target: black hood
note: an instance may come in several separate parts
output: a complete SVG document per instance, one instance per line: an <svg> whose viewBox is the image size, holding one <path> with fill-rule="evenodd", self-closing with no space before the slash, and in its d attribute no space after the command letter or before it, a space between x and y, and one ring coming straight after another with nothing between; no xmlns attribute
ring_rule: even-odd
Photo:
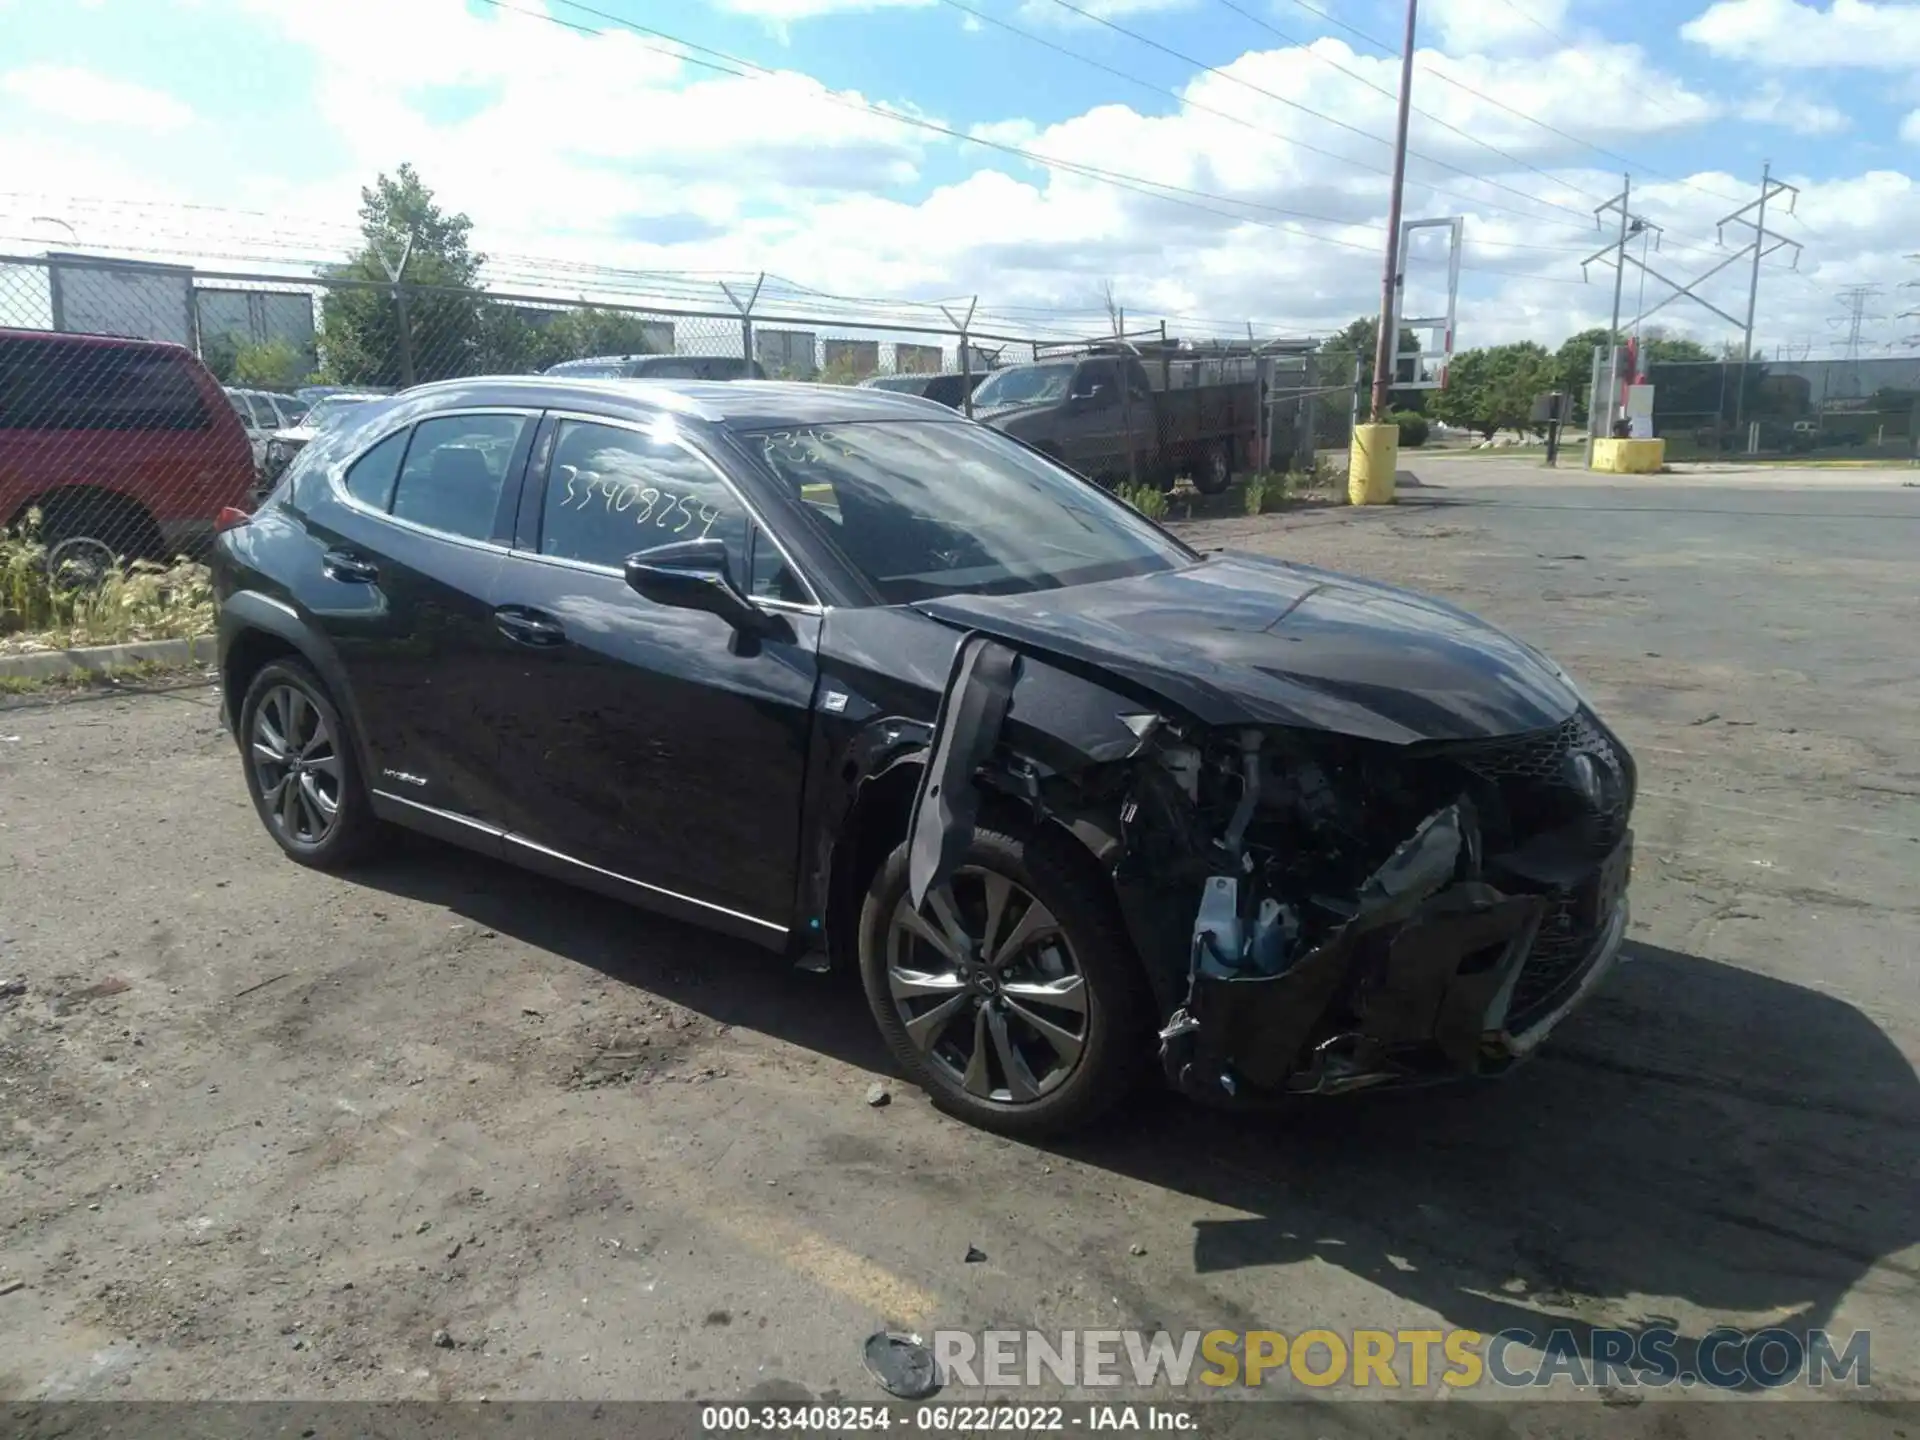
<svg viewBox="0 0 1920 1440"><path fill-rule="evenodd" d="M1328 571L1250 556L1212 557L1190 567L1121 580L1011 596L954 596L923 602L916 608L944 623L997 636L1032 652L1104 671L1136 690L1150 692L1208 726L1280 725L1314 729L1394 743L1488 738L1548 728L1568 718L1579 698L1560 671L1536 651L1476 617L1432 597Z"/></svg>

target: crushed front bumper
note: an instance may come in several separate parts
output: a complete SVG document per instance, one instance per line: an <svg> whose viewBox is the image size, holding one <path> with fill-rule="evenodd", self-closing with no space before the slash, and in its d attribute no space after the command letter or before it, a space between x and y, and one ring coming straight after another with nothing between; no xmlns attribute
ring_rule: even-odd
<svg viewBox="0 0 1920 1440"><path fill-rule="evenodd" d="M1552 1031L1593 992L1621 956L1629 911L1625 889L1631 861L1631 835L1569 895L1509 894L1481 881L1461 881L1435 890L1403 913L1371 923L1364 913L1278 976L1194 974L1188 1000L1162 1032L1162 1060L1170 1081L1188 1093L1232 1100L1283 1093L1331 1093L1502 1073L1534 1052ZM1516 1006L1516 990L1541 937L1542 921L1571 902L1588 909L1596 924L1577 965L1557 969L1552 992Z"/></svg>

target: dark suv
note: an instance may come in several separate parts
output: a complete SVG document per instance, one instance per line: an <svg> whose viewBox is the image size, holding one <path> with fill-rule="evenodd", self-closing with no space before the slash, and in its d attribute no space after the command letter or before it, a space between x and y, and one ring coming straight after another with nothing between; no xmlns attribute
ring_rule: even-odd
<svg viewBox="0 0 1920 1440"><path fill-rule="evenodd" d="M857 968L876 1023L904 1069L952 1112L1012 1134L1061 1129L1113 1104L1155 1054L1174 1085L1211 1098L1338 1090L1508 1069L1593 990L1621 948L1631 853L1632 761L1560 670L1531 647L1442 602L1385 585L1254 556L1200 555L1102 490L1006 436L927 400L869 389L768 383L611 385L531 377L441 382L361 406L310 444L257 515L222 532L214 552L222 682L251 799L275 842L301 864L342 866L397 824L822 965Z"/></svg>

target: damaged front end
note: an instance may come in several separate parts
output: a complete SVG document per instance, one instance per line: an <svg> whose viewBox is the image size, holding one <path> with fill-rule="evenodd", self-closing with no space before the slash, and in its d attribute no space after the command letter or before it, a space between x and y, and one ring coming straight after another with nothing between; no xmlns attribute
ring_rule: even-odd
<svg viewBox="0 0 1920 1440"><path fill-rule="evenodd" d="M973 781L1015 797L1078 834L1110 871L1123 914L1162 1004L1161 1056L1168 1078L1186 1093L1233 1100L1274 1093L1325 1093L1502 1071L1530 1052L1611 968L1625 934L1635 772L1627 751L1584 706L1552 729L1493 739L1397 745L1332 733L1267 726L1212 730L1158 712L1120 714L1129 739L1069 765L1046 751L1047 698L1064 677L976 634L963 643L912 827L915 899L939 879L953 833L972 816L960 794Z"/></svg>
<svg viewBox="0 0 1920 1440"><path fill-rule="evenodd" d="M1160 1034L1168 1078L1190 1093L1236 1097L1244 1090L1324 1093L1503 1070L1534 1048L1595 984L1617 955L1625 928L1633 773L1624 749L1582 710L1550 732L1495 741L1397 749L1335 736L1244 730L1227 744L1162 744L1149 758L1200 816L1210 807L1227 821L1204 852L1152 861L1163 877L1185 865L1206 864L1186 949L1185 993ZM1159 878L1123 867L1118 882L1165 891Z"/></svg>

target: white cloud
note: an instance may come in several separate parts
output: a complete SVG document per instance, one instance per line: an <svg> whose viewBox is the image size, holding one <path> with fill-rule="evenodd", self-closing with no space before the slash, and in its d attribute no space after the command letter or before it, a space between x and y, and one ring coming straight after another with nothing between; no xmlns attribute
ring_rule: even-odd
<svg viewBox="0 0 1920 1440"><path fill-rule="evenodd" d="M81 68L41 64L0 75L0 92L44 115L77 124L128 127L147 131L172 132L191 124L194 112L183 102L171 94Z"/></svg>
<svg viewBox="0 0 1920 1440"><path fill-rule="evenodd" d="M1421 17L1437 33L1440 45L1451 52L1476 54L1538 49L1556 44L1555 33L1564 31L1567 14L1567 0L1513 0L1510 5L1497 0L1430 0Z"/></svg>
<svg viewBox="0 0 1920 1440"><path fill-rule="evenodd" d="M1777 81L1769 81L1754 94L1739 102L1734 111L1741 119L1772 125L1810 135L1835 134L1851 127L1851 118L1838 108L1789 91Z"/></svg>
<svg viewBox="0 0 1920 1440"><path fill-rule="evenodd" d="M1184 87L1196 107L1167 115L1109 103L1048 125L1014 114L972 125L979 137L1201 193L1170 201L905 127L859 109L862 98L793 71L741 79L692 66L627 32L588 37L530 17L469 9L466 0L337 0L325 10L264 0L202 0L246 30L256 20L315 77L310 102L319 132L296 153L344 155L332 171L231 172L143 174L110 137L53 125L46 137L0 134L0 174L37 197L0 224L10 233L34 214L66 217L91 247L178 245L181 254L338 256L353 240L358 190L377 171L411 160L448 208L469 214L502 288L617 298L624 282L568 266L618 267L624 272L769 271L839 295L980 296L982 315L1010 306L1086 313L1108 279L1130 314L1190 333L1220 331L1328 331L1375 306L1386 203L1388 148L1254 92L1249 84L1381 137L1391 133L1397 64L1332 41L1243 55ZM1633 154L1731 112L1809 131L1831 123L1814 99L1787 86L1721 99L1696 91L1636 47L1587 40L1573 47L1421 53L1422 62L1501 102L1500 106L1417 72L1415 103L1452 127L1417 117L1407 203L1410 217L1466 215L1467 253L1459 322L1463 346L1530 337L1551 344L1606 317L1611 276L1580 284L1579 260L1601 246L1590 211L1619 187L1612 162L1521 117ZM1798 277L1777 256L1763 269L1760 342L1827 336L1834 289L1855 281L1893 285L1915 274L1905 257L1920 226L1920 186L1888 171L1805 185L1799 204L1812 249ZM1754 195L1755 177L1709 173L1635 186L1636 208L1668 228L1659 269L1690 277L1719 261L1713 222ZM1717 348L1728 328L1705 311L1678 303L1657 318ZM1725 310L1744 313L1746 270L1735 264L1704 289ZM183 210L184 202L259 210L257 218ZM114 205L61 205L59 193L119 197ZM1654 101L1597 104L1634 87ZM1799 220L1769 210L1769 222L1792 234ZM951 179L928 191L921 177L931 167ZM419 54L434 56L431 88L423 85ZM1437 277L1416 260L1412 289ZM996 329L1032 323L1001 312ZM1906 127L1920 145L1920 113Z"/></svg>
<svg viewBox="0 0 1920 1440"><path fill-rule="evenodd" d="M1834 0L1828 9L1794 0L1719 0L1680 28L1683 37L1721 58L1742 60L1774 69L1851 68L1904 69L1920 63L1920 3L1875 3L1871 0Z"/></svg>
<svg viewBox="0 0 1920 1440"><path fill-rule="evenodd" d="M1899 135L1903 142L1920 147L1920 108L1908 113L1904 118L1900 127Z"/></svg>
<svg viewBox="0 0 1920 1440"><path fill-rule="evenodd" d="M1085 15L1052 0L1024 0L1019 13L1028 20L1049 20L1059 24L1084 25L1091 23L1088 17L1118 21L1145 14L1184 9L1193 4L1196 0L1072 0L1072 4Z"/></svg>

